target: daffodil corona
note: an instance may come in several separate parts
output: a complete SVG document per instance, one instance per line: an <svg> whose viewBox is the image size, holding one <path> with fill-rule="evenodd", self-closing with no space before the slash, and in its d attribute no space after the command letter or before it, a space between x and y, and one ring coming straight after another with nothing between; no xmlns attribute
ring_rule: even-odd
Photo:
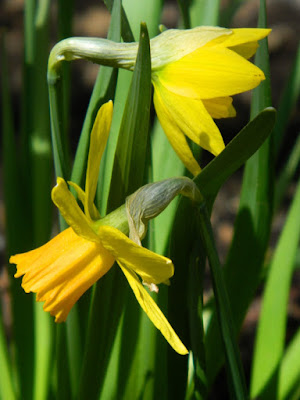
<svg viewBox="0 0 300 400"><path fill-rule="evenodd" d="M174 273L174 267L170 259L156 254L144 248L127 237L128 231L128 222L124 205L102 219L94 204L100 162L110 129L113 108L111 101L101 107L97 115L91 135L86 178L85 191L72 182L68 182L76 191L79 198L83 205L84 211L79 207L75 198L69 190L66 182L61 178L57 178L57 184L52 191L52 199L70 227L39 248L22 254L11 256L10 262L17 264L16 278L23 275L22 286L26 292L33 292L37 294L36 301L45 301L44 310L55 316L55 322L65 321L70 310L80 296L108 271L116 261L127 279L140 305L153 323L162 333L171 346L180 354L187 354L187 350L161 311L140 281L139 275L147 286L151 287L167 281Z"/></svg>
<svg viewBox="0 0 300 400"><path fill-rule="evenodd" d="M218 27L208 27L204 26L187 30L169 29L150 40L152 77L152 81L154 88L154 104L158 118L170 143L186 167L193 175L197 175L201 170L186 140L186 136L200 146L217 156L224 148L224 143L220 132L213 119L233 117L236 113L232 103L232 96L239 93L253 89L265 78L264 73L257 67L247 60L254 55L258 46L258 41L264 38L270 33L269 29L246 28L242 29L229 29ZM135 65L138 43L116 43L105 39L91 38L68 38L58 43L51 52L49 59L48 79L50 83L57 79L60 61L71 60L82 58L101 64L133 70Z"/></svg>

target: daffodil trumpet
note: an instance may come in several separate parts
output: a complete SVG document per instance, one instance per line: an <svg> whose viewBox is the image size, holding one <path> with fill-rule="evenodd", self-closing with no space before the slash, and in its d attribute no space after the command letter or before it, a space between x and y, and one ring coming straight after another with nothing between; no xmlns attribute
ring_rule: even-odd
<svg viewBox="0 0 300 400"><path fill-rule="evenodd" d="M190 179L184 177L171 179L145 186L129 197L124 205L102 218L94 203L100 163L110 129L113 109L111 101L102 106L98 112L91 134L86 176L85 191L73 182L68 183L76 192L83 209L79 207L65 180L59 177L52 191L52 199L69 226L47 243L37 249L10 257L10 262L17 265L16 278L23 276L22 285L25 292L36 292L36 300L45 302L43 308L55 317L56 323L65 321L72 307L85 291L110 270L116 261L124 274L138 302L153 323L161 332L172 347L180 354L188 354L187 350L144 286L157 291L157 284L168 283L175 271L171 260L142 247L140 241L144 235L148 220L159 214L179 192L195 201L199 201L199 191Z"/></svg>
<svg viewBox="0 0 300 400"><path fill-rule="evenodd" d="M207 27L203 26L187 30L181 30L173 29L167 30L150 40L152 79L154 90L154 104L158 118L170 143L188 170L195 176L202 171L187 142L186 136L191 140L214 155L218 155L224 148L224 142L219 130L213 119L234 117L236 112L232 104L232 96L255 88L265 77L263 72L247 60L255 54L258 45L258 41L264 38L270 33L270 29L243 28L239 29L229 29L218 27ZM54 85L60 77L60 66L62 61L70 61L78 59L84 59L97 63L130 70L134 70L138 47L138 43L116 43L105 39L95 38L75 38L67 38L55 45L50 54L48 68L48 81L50 85Z"/></svg>

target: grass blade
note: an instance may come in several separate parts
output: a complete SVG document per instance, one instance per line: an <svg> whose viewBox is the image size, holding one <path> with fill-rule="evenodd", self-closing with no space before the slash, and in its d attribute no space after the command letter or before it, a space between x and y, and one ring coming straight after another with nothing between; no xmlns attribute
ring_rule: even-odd
<svg viewBox="0 0 300 400"><path fill-rule="evenodd" d="M218 256L214 241L212 230L208 213L205 203L204 203L199 206L198 211L199 234L205 247L210 266L212 276L216 308L226 356L228 368L228 372L231 380L233 397L236 399L246 400L248 397L243 369L237 344L235 337L235 333L234 322L231 310L225 283Z"/></svg>
<svg viewBox="0 0 300 400"><path fill-rule="evenodd" d="M243 181L239 211L235 223L234 236L224 269L224 274L236 328L236 332L238 332L249 304L252 299L260 279L265 253L268 243L273 210L273 170L272 143L269 137L246 164ZM264 108L270 106L271 99L270 90L270 79L267 42L265 38L261 43L255 59L258 66L264 71L266 78L253 93L252 118ZM222 362L222 353L219 334L215 316L213 316L208 326L206 346L207 354L207 369L209 382L212 382ZM266 17L265 2L261 0L259 23L259 27L266 27ZM243 259L243 268L239 267Z"/></svg>
<svg viewBox="0 0 300 400"><path fill-rule="evenodd" d="M300 373L300 362L299 364L300 356L300 330L299 328L295 335L292 339L287 348L282 360L280 367L279 375L279 379L278 398L281 400L287 400L297 398L291 394L293 393L299 391Z"/></svg>
<svg viewBox="0 0 300 400"><path fill-rule="evenodd" d="M300 44L299 44L295 60L288 80L282 96L280 104L278 108L278 116L276 124L274 128L274 149L275 157L278 157L281 145L284 138L284 134L291 112L295 106L300 94Z"/></svg>
<svg viewBox="0 0 300 400"><path fill-rule="evenodd" d="M263 400L277 398L278 388L278 377L280 365L284 350L288 297L300 235L300 217L299 213L300 205L300 184L299 182L284 228L282 232L271 263L265 288L259 323L256 337L251 384L251 396L254 398L258 397Z"/></svg>
<svg viewBox="0 0 300 400"><path fill-rule="evenodd" d="M148 131L150 104L151 82L151 71L149 41L146 27L142 24L140 43L136 66L132 79L131 87L128 97L116 152L116 156L112 178L109 206L111 210L123 203L126 195L140 186L144 177L146 147ZM119 268L115 266L96 286L93 296L91 314L89 320L89 328L88 339L79 392L79 398L84 397L95 398L101 389L109 357L127 292L126 284ZM90 371L92 366L97 366L98 372L98 378L96 381ZM110 296L113 290L118 296ZM137 167L141 172L136 175ZM127 157L123 155L128 151ZM132 161L129 164L127 158Z"/></svg>

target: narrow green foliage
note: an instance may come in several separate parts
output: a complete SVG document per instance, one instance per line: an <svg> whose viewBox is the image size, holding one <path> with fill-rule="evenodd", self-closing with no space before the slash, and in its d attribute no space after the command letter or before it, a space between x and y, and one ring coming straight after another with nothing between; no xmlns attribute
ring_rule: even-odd
<svg viewBox="0 0 300 400"><path fill-rule="evenodd" d="M184 175L185 167L171 146L157 118L152 129L151 142L152 164L152 178L153 182L159 181L167 178ZM179 198L177 196L164 211L160 215L150 222L151 224L150 232L151 238L150 240L151 248L154 252L161 254L165 254L167 248L169 237Z"/></svg>
<svg viewBox="0 0 300 400"><path fill-rule="evenodd" d="M257 150L266 139L270 133L274 125L275 119L275 113L273 109L269 109L264 111L248 124L226 147L223 152L207 165L195 179L195 182L206 199L208 208L210 210L216 195L220 187L230 176L234 172ZM172 280L172 284L169 289L169 316L174 328L187 346L189 334L187 330L188 322L186 318L188 307L186 303L187 283L186 265L192 251L195 234L193 211L189 201L185 199L181 199L176 214L171 238L170 259L175 260L176 273ZM170 385L173 383L174 392L181 390L185 378L182 372L179 377L175 374L181 369L182 371L187 367L183 358L170 353ZM222 351L222 344L220 335L216 338L210 335L207 340L214 339L207 344L211 346L210 351L214 349L214 345L218 347L217 352L214 356L217 361ZM203 319L200 313L198 318ZM218 323L215 319L214 323ZM218 330L214 331L218 334Z"/></svg>
<svg viewBox="0 0 300 400"><path fill-rule="evenodd" d="M71 180L77 184L82 185L85 177L85 170L87 159L89 143L89 137L98 109L106 102L114 99L118 73L114 68L101 66L93 90L83 125L79 143L77 149L73 167ZM114 2L114 6L112 10L111 22L108 34L108 39L118 42L121 40L121 2L119 0Z"/></svg>
<svg viewBox="0 0 300 400"><path fill-rule="evenodd" d="M232 140L219 155L210 162L194 180L207 200L209 207L212 207L213 203L218 192L221 187L230 176L239 168L256 152L269 136L274 126L276 118L276 111L272 108L268 108L263 111L255 118L248 123Z"/></svg>
<svg viewBox="0 0 300 400"><path fill-rule="evenodd" d="M207 26L211 25L213 26L217 26L219 21L219 16L220 0L212 0L208 1L204 0L194 0L190 8L190 13L191 27L200 26L202 25Z"/></svg>
<svg viewBox="0 0 300 400"><path fill-rule="evenodd" d="M7 342L5 335L5 330L2 321L2 313L0 307L0 358L1 362L0 367L0 398L2 399L13 400L17 399L16 392L13 382L12 366L11 359L8 353Z"/></svg>
<svg viewBox="0 0 300 400"><path fill-rule="evenodd" d="M186 1L182 0L178 0L178 4L180 9L181 14L184 28L187 29L191 28L190 14L189 12L191 0Z"/></svg>
<svg viewBox="0 0 300 400"><path fill-rule="evenodd" d="M137 190L144 180L146 154L148 139L151 87L151 64L149 39L146 26L142 23L141 28L141 33L140 48L128 97L124 112L117 145L115 159L113 169L109 199L109 209L113 210L122 204L126 196Z"/></svg>
<svg viewBox="0 0 300 400"><path fill-rule="evenodd" d="M126 14L122 5L121 12L121 33L122 37L125 42L135 42L134 37ZM104 2L109 11L112 13L113 8L117 2L118 1L112 0L104 0Z"/></svg>
<svg viewBox="0 0 300 400"><path fill-rule="evenodd" d="M205 247L211 271L214 293L219 324L223 340L227 363L227 371L231 381L233 397L236 399L245 400L248 398L243 369L235 336L234 322L232 314L221 267L216 249L209 217L205 202L203 202L198 208L198 213L199 233L202 239L203 244Z"/></svg>
<svg viewBox="0 0 300 400"><path fill-rule="evenodd" d="M202 318L203 312L203 294L204 276L206 264L204 258L200 258L198 254L205 254L205 251L202 247L202 243L199 241L193 250L194 254L191 258L189 265L188 297L189 315L189 324L191 344L191 348L193 360L193 373L192 380L188 387L187 392L191 391L191 396L188 395L187 398L205 399L207 395L207 382L205 368L204 331Z"/></svg>
<svg viewBox="0 0 300 400"><path fill-rule="evenodd" d="M58 40L62 40L68 37L72 37L72 24L73 16L74 0L60 0L57 2L58 34ZM62 85L63 111L62 113L63 117L63 127L64 137L66 137L69 129L70 121L70 108L71 86L71 67L69 63L64 63L62 67L62 74L63 78Z"/></svg>
<svg viewBox="0 0 300 400"><path fill-rule="evenodd" d="M285 131L287 126L290 115L295 106L300 94L300 43L298 49L292 69L288 80L282 96L280 104L278 108L278 118L276 124L274 128L274 152L276 157L280 157L280 152L281 144L284 138Z"/></svg>
<svg viewBox="0 0 300 400"><path fill-rule="evenodd" d="M246 1L244 0L230 0L229 4L225 7L223 6L222 12L220 14L220 26L230 28L231 26L231 21L239 7Z"/></svg>
<svg viewBox="0 0 300 400"><path fill-rule="evenodd" d="M287 348L281 362L280 366L279 377L278 398L281 400L288 400L296 398L295 395L295 391L299 393L300 385L299 386L300 378L300 368L299 364L300 356L300 330L299 328L295 335L292 339Z"/></svg>
<svg viewBox="0 0 300 400"><path fill-rule="evenodd" d="M259 283L269 237L273 208L273 169L272 142L269 137L246 164L243 180L239 211L236 220L233 240L229 252L224 269L225 278L236 327L236 332L238 332L249 304ZM270 106L270 80L267 42L265 38L261 43L256 56L256 64L264 71L266 78L259 87L255 89L253 95L252 118L265 107ZM218 336L218 327L214 315L209 324L206 345L207 364L209 381L212 382L222 362L222 353ZM265 14L265 5L262 0L260 10L260 16L259 27L266 27ZM241 268L241 260L243 260L243 268Z"/></svg>
<svg viewBox="0 0 300 400"><path fill-rule="evenodd" d="M251 386L251 397L258 397L263 400L277 398L278 388L278 378L280 363L282 358L285 340L285 335L287 315L287 306L292 274L294 267L295 259L300 237L300 217L299 213L300 205L300 184L299 183L286 222L272 260L268 273L256 339L253 364Z"/></svg>
<svg viewBox="0 0 300 400"><path fill-rule="evenodd" d="M278 210L280 204L289 184L292 180L299 165L300 161L300 135L298 132L298 137L289 155L288 159L284 165L279 176L276 180L275 192L274 207L274 211Z"/></svg>
<svg viewBox="0 0 300 400"><path fill-rule="evenodd" d="M121 126L116 152L108 206L111 211L124 202L126 195L140 187L144 178L145 165L149 118L151 85L151 69L149 39L146 26L142 23L141 27L140 44L136 64ZM102 386L112 346L126 297L127 287L122 274L118 268L114 268L96 285L93 296L83 368L79 390L79 398L87 396L91 398L97 396ZM90 373L90 365L99 365L97 381ZM112 292L117 293L117 296L111 296Z"/></svg>

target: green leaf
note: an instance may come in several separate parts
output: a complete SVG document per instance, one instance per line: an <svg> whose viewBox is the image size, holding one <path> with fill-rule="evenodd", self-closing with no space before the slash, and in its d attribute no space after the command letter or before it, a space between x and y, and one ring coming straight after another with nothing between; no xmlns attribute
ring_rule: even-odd
<svg viewBox="0 0 300 400"><path fill-rule="evenodd" d="M252 156L256 152L269 136L274 126L276 118L276 111L272 108L267 108L245 126L225 148L221 153L210 162L194 180L203 195L206 199L209 207L211 207L219 190L226 180Z"/></svg>
<svg viewBox="0 0 300 400"><path fill-rule="evenodd" d="M121 12L121 31L122 37L125 42L133 42L135 41L132 32L127 16L124 10L123 6L122 5ZM116 1L114 0L104 0L104 2L109 11L112 13L113 7L114 6Z"/></svg>
<svg viewBox="0 0 300 400"><path fill-rule="evenodd" d="M279 377L278 398L281 400L288 400L294 399L298 398L292 395L296 392L300 393L299 392L300 386L299 384L300 380L300 330L299 328L295 335L290 342L283 356L282 361L280 365Z"/></svg>
<svg viewBox="0 0 300 400"><path fill-rule="evenodd" d="M89 138L96 115L101 105L110 100L114 100L118 74L118 70L110 67L101 66L95 83L88 107L82 129L78 146L77 147L72 173L71 181L74 182L83 187L85 176L85 172L89 147ZM112 10L111 22L108 33L108 39L118 42L121 40L121 1L119 0L114 1L114 6Z"/></svg>
<svg viewBox="0 0 300 400"><path fill-rule="evenodd" d="M239 211L235 223L234 235L224 269L224 275L235 321L236 333L239 331L242 321L260 280L265 254L267 248L273 211L273 174L272 141L268 138L246 164L243 180ZM270 92L270 78L268 56L267 40L265 38L260 44L255 60L257 65L264 71L266 78L253 93L252 118L264 108L270 106L271 99ZM207 367L208 379L211 384L222 363L222 351L216 318L214 314L208 325L206 345ZM265 27L266 12L264 1L261 1L259 27ZM243 268L241 268L241 260L243 260Z"/></svg>
<svg viewBox="0 0 300 400"><path fill-rule="evenodd" d="M299 165L300 161L300 135L298 132L298 137L291 151L287 160L284 165L280 174L276 180L275 192L274 209L275 211L278 210L289 183L291 182Z"/></svg>
<svg viewBox="0 0 300 400"><path fill-rule="evenodd" d="M152 161L152 180L155 182L172 177L180 176L184 175L185 167L171 146L157 118L152 131L151 139ZM150 246L153 251L160 254L165 254L167 247L171 228L175 214L179 199L177 196L161 214L150 222L152 228L149 229L151 235Z"/></svg>
<svg viewBox="0 0 300 400"><path fill-rule="evenodd" d="M184 28L186 29L190 29L191 27L190 15L189 11L191 3L191 1L189 0L179 0L177 1L179 6L183 22Z"/></svg>
<svg viewBox="0 0 300 400"><path fill-rule="evenodd" d="M278 109L278 116L274 130L274 148L275 156L279 158L280 147L282 142L284 138L284 134L292 111L295 106L300 94L300 44L299 44L297 52L294 63L285 88L283 93L281 99Z"/></svg>
<svg viewBox="0 0 300 400"><path fill-rule="evenodd" d="M148 32L145 24L141 24L140 43L138 55L133 77L124 112L117 145L113 169L108 204L111 211L123 204L125 197L137 190L143 184L145 172L148 138L150 109L151 91L151 69L150 48Z"/></svg>
<svg viewBox="0 0 300 400"><path fill-rule="evenodd" d="M202 239L202 243L205 248L210 267L212 277L214 294L217 314L226 356L227 366L227 370L232 387L232 392L235 399L245 400L248 398L244 374L241 360L235 335L234 322L225 283L214 240L209 216L204 199L204 202L198 206L198 218L199 230L198 234Z"/></svg>
<svg viewBox="0 0 300 400"><path fill-rule="evenodd" d="M109 210L112 210L124 202L126 195L135 190L143 183L145 167L150 106L151 80L150 45L146 26L142 23L139 49L136 66L132 77L132 81L126 104L117 146L108 205ZM127 289L125 279L119 268L115 265L109 273L97 283L93 294L92 305L89 322L87 341L79 392L79 398L93 398L99 394L100 389L103 389L103 382L112 347L120 317L126 299ZM96 367L98 371L98 378L94 379L91 369ZM117 293L117 296L112 296L112 293Z"/></svg>
<svg viewBox="0 0 300 400"><path fill-rule="evenodd" d="M268 273L267 282L265 287L259 323L256 338L252 371L251 388L251 396L254 398L258 397L261 399L272 399L277 398L278 375L284 348L287 316L287 308L289 291L300 237L300 183L299 183L281 235L274 254Z"/></svg>
<svg viewBox="0 0 300 400"><path fill-rule="evenodd" d="M5 336L5 332L2 320L2 313L0 309L0 357L1 361L0 370L0 399L14 400L17 398L14 386L13 385L12 364L9 356L8 351L7 341Z"/></svg>
<svg viewBox="0 0 300 400"><path fill-rule="evenodd" d="M202 25L207 26L211 25L212 26L217 26L218 24L220 13L220 0L212 0L208 1L202 0L194 0L190 9L190 13L191 27L194 27Z"/></svg>
<svg viewBox="0 0 300 400"><path fill-rule="evenodd" d="M206 200L209 211L211 209L216 195L222 185L261 145L266 139L274 126L276 113L274 109L266 109L247 125L225 148L222 153L211 161L194 180ZM170 258L174 260L176 271L169 289L169 317L175 330L179 335L185 344L188 345L189 339L189 334L187 330L188 322L186 317L188 306L186 303L187 281L186 266L193 248L193 238L195 237L194 216L192 207L187 199L181 199L177 211L172 232L170 247ZM173 354L170 354L171 359L169 367L174 369L174 373L184 367L185 361ZM212 339L211 346L218 346L218 352L215 356L217 360L222 349L221 337L219 335L214 343L215 337L209 337ZM177 375L173 381L174 393L179 390L176 384L181 388L184 378L181 373L179 378ZM200 313L198 318L203 319Z"/></svg>

